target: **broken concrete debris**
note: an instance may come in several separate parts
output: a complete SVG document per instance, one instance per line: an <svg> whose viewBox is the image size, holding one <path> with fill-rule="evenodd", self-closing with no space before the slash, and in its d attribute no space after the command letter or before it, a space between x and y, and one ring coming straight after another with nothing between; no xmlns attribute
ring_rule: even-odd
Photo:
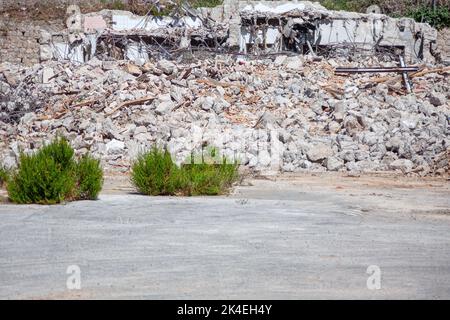
<svg viewBox="0 0 450 320"><path fill-rule="evenodd" d="M334 66L368 67L372 66L395 67L398 62L382 62L376 56L357 63L344 58L319 59L310 55L282 56L243 60L231 55L217 55L213 58L181 62L153 59L140 66L124 60L100 60L94 57L83 65L60 61L48 61L30 68L4 63L0 68L0 160L3 165L14 166L21 151L29 152L58 134L66 135L78 154L89 152L100 159L105 167L114 170L127 170L136 155L155 144L167 146L180 162L185 160L193 150L208 146L218 146L225 155L232 158L237 156L242 164L254 170L309 171L348 171L352 173L391 170L412 174L445 174L448 170L450 104L449 68L433 65L421 65L418 72L410 73L413 85L411 94L406 94L402 84L402 76L396 73L384 75L368 73L336 75Z"/></svg>

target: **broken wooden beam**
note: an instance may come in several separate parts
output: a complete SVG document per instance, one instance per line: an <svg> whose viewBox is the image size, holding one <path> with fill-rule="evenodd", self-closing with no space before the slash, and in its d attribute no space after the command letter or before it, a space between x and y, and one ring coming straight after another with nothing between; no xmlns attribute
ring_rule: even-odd
<svg viewBox="0 0 450 320"><path fill-rule="evenodd" d="M130 100L123 102L109 112L106 113L106 115L110 116L122 108L127 106L136 105L142 104L148 101L154 100L157 97L154 95L149 95L138 99L132 100Z"/></svg>

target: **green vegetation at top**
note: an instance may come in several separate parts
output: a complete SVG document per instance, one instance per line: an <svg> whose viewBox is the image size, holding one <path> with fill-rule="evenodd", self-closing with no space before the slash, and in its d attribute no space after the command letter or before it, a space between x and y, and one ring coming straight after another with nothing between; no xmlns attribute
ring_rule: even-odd
<svg viewBox="0 0 450 320"><path fill-rule="evenodd" d="M214 7L222 4L223 2L223 0L190 0L188 1L194 8L205 7Z"/></svg>
<svg viewBox="0 0 450 320"><path fill-rule="evenodd" d="M360 12L364 13L370 5L378 5L385 14L395 17L402 17L402 16L414 18L417 22L426 22L439 29L446 27L450 27L449 15L450 9L450 0L435 0L433 5L433 0L318 0L326 9ZM102 0L102 7L110 9L123 10L128 10L140 15L144 15L149 13L155 16L159 16L168 15L173 12L178 10L183 2L188 2L193 8L206 7L214 7L223 3L223 0L176 0L169 2L163 0L159 2L157 6L149 2L141 0L128 1L116 0L112 1Z"/></svg>
<svg viewBox="0 0 450 320"><path fill-rule="evenodd" d="M450 9L447 7L440 6L435 9L429 7L425 7L415 8L408 11L406 15L407 16L412 18L419 22L424 22L429 24L437 29L441 29L446 27L450 27Z"/></svg>
<svg viewBox="0 0 450 320"><path fill-rule="evenodd" d="M415 19L420 22L427 22L438 29L446 27L450 27L448 16L450 9L450 0L342 0L314 0L331 10L340 10L360 12L364 13L369 6L374 4L379 6L384 14L394 17L410 17ZM150 14L156 16L161 16L170 14L179 10L181 2L188 2L193 8L204 7L213 7L222 4L224 0L174 0L170 2L166 0L159 0L158 7L146 0L99 0L101 1L80 2L80 8L83 13L98 11L102 9L127 10L139 15L143 15ZM21 14L33 14L33 19L46 20L64 19L65 14L66 5L50 7L44 0L33 5L33 10L28 10L24 12L20 10Z"/></svg>
<svg viewBox="0 0 450 320"><path fill-rule="evenodd" d="M318 0L322 5L328 9L333 10L339 10L361 12L366 12L366 9L371 5L377 5L381 8L382 12L393 17L409 17L414 19L418 22L425 22L438 29L441 29L445 27L450 27L450 0L436 0L434 8L432 5L432 1L428 0Z"/></svg>
<svg viewBox="0 0 450 320"><path fill-rule="evenodd" d="M330 10L341 10L346 11L365 12L365 9L369 6L374 3L374 1L360 0L319 0L320 3L325 7Z"/></svg>

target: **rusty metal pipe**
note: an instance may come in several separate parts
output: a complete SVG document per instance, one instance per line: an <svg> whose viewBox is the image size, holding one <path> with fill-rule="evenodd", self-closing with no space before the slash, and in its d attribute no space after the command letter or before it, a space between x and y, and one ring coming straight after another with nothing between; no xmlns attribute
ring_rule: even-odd
<svg viewBox="0 0 450 320"><path fill-rule="evenodd" d="M338 67L335 69L335 73L386 73L393 72L397 73L410 72L415 72L419 70L419 68L417 67L379 67L357 68L352 68Z"/></svg>
<svg viewBox="0 0 450 320"><path fill-rule="evenodd" d="M411 93L412 91L411 85L407 72L403 72L402 74L405 85L405 87L408 93ZM404 61L403 56L400 55L399 58L401 67L405 67L406 65Z"/></svg>

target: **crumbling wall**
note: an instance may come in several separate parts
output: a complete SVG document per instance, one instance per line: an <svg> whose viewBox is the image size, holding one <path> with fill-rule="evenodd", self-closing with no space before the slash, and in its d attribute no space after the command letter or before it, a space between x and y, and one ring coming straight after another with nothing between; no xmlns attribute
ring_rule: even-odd
<svg viewBox="0 0 450 320"><path fill-rule="evenodd" d="M35 22L26 21L8 20L4 19L0 21L0 63L5 62L20 63L26 65L32 65L39 62L39 53L41 29L46 27Z"/></svg>
<svg viewBox="0 0 450 320"><path fill-rule="evenodd" d="M18 63L26 65L32 65L41 62L39 58L41 35L42 30L46 30L49 32L60 29L62 27L62 23L58 21L52 21L48 22L40 21L22 21L13 18L9 19L4 18L0 20L0 63L5 62Z"/></svg>
<svg viewBox="0 0 450 320"><path fill-rule="evenodd" d="M84 5L84 7L91 7L97 4L105 5L110 0L97 0L93 1L81 0L0 0L0 63L5 62L18 63L29 66L40 62L40 49L41 35L42 31L50 33L59 32L65 28L66 11L67 5L74 4Z"/></svg>
<svg viewBox="0 0 450 320"><path fill-rule="evenodd" d="M26 65L32 65L40 62L39 56L41 31L55 32L64 28L64 23L63 18L67 1L54 1L50 0L38 1L31 0L25 1L20 1L0 0L0 63L5 62L18 63ZM39 5L40 11L34 5Z"/></svg>
<svg viewBox="0 0 450 320"><path fill-rule="evenodd" d="M39 41L40 33L37 28L30 27L30 25L23 22L12 22L0 21L0 63L3 62L22 63L26 65L31 65L39 62Z"/></svg>

